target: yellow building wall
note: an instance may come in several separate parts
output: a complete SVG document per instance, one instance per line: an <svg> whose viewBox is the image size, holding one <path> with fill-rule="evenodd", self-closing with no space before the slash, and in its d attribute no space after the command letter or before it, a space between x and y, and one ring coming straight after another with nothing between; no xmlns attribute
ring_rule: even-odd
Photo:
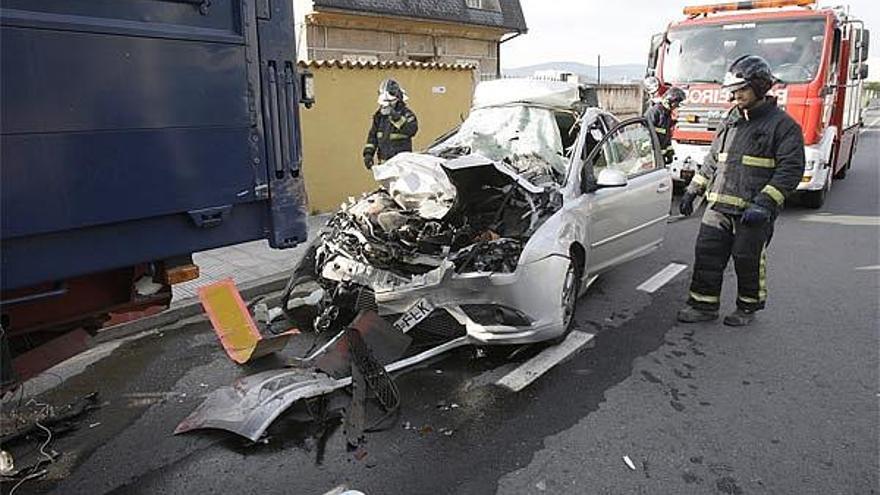
<svg viewBox="0 0 880 495"><path fill-rule="evenodd" d="M301 122L303 141L303 170L311 213L333 212L350 196L357 196L380 187L363 165L362 152L373 114L377 108L377 90L381 81L387 78L395 78L409 95L408 106L416 113L419 123L419 130L413 141L414 151L422 150L439 136L457 125L467 116L475 84L474 71L458 69L397 67L391 68L316 66L310 64L309 69L315 76L316 104L310 109L301 109Z"/></svg>

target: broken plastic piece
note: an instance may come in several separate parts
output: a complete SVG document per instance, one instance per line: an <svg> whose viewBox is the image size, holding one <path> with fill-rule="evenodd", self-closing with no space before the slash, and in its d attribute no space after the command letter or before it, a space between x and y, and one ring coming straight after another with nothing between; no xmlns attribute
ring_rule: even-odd
<svg viewBox="0 0 880 495"><path fill-rule="evenodd" d="M4 450L0 450L0 475L5 476L9 475L14 472L14 460L12 455L8 452Z"/></svg>
<svg viewBox="0 0 880 495"><path fill-rule="evenodd" d="M276 418L297 401L327 394L350 385L351 377L335 379L321 372L293 368L291 369L273 370L241 378L231 386L223 387L210 394L198 408L179 424L174 433L178 434L202 428L215 428L230 431L256 442ZM391 373L425 361L443 353L468 344L468 337L460 337L418 354L395 362L386 366L384 371Z"/></svg>
<svg viewBox="0 0 880 495"><path fill-rule="evenodd" d="M282 349L287 343L291 335L300 333L296 328L276 335L263 336L258 329L248 310L235 286L234 282L231 278L200 288L198 292L200 300L211 321L213 327L229 357L239 365Z"/></svg>
<svg viewBox="0 0 880 495"><path fill-rule="evenodd" d="M366 311L359 314L349 326L356 332L365 345L369 347L372 357L382 366L386 365L401 357L411 343L412 338L396 330L387 322L372 311ZM345 329L346 338L337 339L332 347L323 355L318 358L315 365L318 370L336 378L342 378L350 376L353 346L352 337Z"/></svg>
<svg viewBox="0 0 880 495"><path fill-rule="evenodd" d="M292 297L287 304L288 309L294 309L303 306L316 306L322 299L325 293L323 289L319 287L313 291L308 296L302 297Z"/></svg>

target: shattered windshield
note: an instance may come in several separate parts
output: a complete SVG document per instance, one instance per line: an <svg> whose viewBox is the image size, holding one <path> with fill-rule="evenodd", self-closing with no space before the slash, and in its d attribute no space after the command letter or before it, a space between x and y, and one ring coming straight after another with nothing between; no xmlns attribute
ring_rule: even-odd
<svg viewBox="0 0 880 495"><path fill-rule="evenodd" d="M445 158L450 158L471 154L478 154L496 162L505 162L535 185L550 181L558 181L565 177L567 161L564 155L563 143L555 112L551 109L525 106L504 106L474 109L456 132L431 148L428 153Z"/></svg>
<svg viewBox="0 0 880 495"><path fill-rule="evenodd" d="M741 23L672 29L668 33L669 43L664 54L663 75L667 81L675 83L721 83L726 71L732 61L745 54L759 55L768 61L775 76L785 82L800 83L812 81L817 73L824 41L825 21L818 19L790 21Z"/></svg>

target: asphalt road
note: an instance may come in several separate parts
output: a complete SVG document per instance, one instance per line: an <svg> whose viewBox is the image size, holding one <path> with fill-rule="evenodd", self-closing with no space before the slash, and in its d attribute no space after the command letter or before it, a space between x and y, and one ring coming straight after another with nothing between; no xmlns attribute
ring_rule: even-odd
<svg viewBox="0 0 880 495"><path fill-rule="evenodd" d="M388 431L369 434L363 452L347 453L338 419L308 426L283 417L271 427L268 444L251 445L223 432L200 432L174 437L171 431L210 391L249 371L230 365L204 321L187 323L124 343L80 374L38 398L58 405L97 389L105 404L82 420L79 430L54 440L50 447L62 454L45 479L26 482L15 493L265 493L322 494L342 484L369 494L683 493L858 494L878 493L878 301L880 294L880 205L880 111L866 118L876 126L865 131L849 178L835 183L825 207L817 211L791 205L780 218L769 254L769 305L750 329L730 329L717 322L684 326L673 321L676 310L684 303L689 269L652 295L635 288L672 261L690 265L698 218L670 224L663 249L603 276L578 303L577 328L598 335L590 344L518 394L488 385L496 368L510 365L496 356L478 357L467 347L398 377L403 403L399 422ZM723 312L733 309L734 289L732 266L725 287ZM262 367L280 364L270 358Z"/></svg>

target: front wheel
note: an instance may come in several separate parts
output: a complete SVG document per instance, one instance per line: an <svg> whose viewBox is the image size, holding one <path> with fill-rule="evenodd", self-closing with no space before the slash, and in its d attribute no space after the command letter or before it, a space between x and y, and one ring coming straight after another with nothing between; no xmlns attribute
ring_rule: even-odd
<svg viewBox="0 0 880 495"><path fill-rule="evenodd" d="M574 316L577 304L578 296L578 291L580 284L580 268L576 260L572 259L569 264L567 271L563 279L563 284L561 294L561 300L563 332L558 338L554 339L553 344L561 343L568 335L572 331L574 323Z"/></svg>

